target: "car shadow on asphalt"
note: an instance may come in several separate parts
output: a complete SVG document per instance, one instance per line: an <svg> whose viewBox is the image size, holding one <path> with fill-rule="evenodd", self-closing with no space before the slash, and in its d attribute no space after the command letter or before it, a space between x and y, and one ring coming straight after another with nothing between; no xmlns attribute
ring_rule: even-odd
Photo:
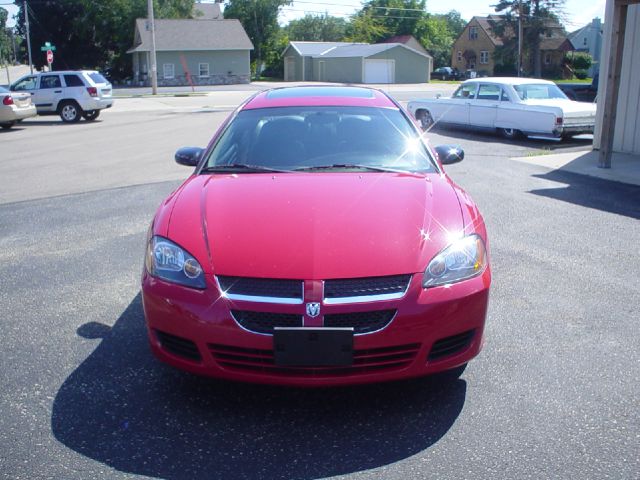
<svg viewBox="0 0 640 480"><path fill-rule="evenodd" d="M311 479L351 473L381 467L417 454L438 442L454 424L464 405L467 383L461 379L447 383L424 379L357 387L326 389L304 389L238 384L193 376L165 366L154 359L148 347L141 300L139 293L112 327L92 322L78 328L78 336L102 339L100 345L66 380L56 395L52 411L51 426L56 439L74 451L123 472L170 479L195 478L288 478Z"/></svg>
<svg viewBox="0 0 640 480"><path fill-rule="evenodd" d="M607 180L560 170L554 170L544 174L533 175L534 177L564 184L560 187L531 190L529 193L615 214L626 216L636 219L640 219L640 186Z"/></svg>

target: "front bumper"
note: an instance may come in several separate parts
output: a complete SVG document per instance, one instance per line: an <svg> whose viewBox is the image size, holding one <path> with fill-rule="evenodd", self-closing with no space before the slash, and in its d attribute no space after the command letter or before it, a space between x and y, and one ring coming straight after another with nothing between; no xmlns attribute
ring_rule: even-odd
<svg viewBox="0 0 640 480"><path fill-rule="evenodd" d="M414 275L403 298L373 302L321 306L321 315L346 312L363 312L394 309L397 313L383 330L354 336L354 365L346 367L280 367L274 364L273 336L247 331L238 324L231 314L231 309L303 314L305 305L267 304L230 300L221 296L216 281L209 275L206 290L196 290L171 284L143 273L142 294L149 339L153 353L161 360L175 367L198 374L237 381L300 386L346 385L387 381L422 376L454 368L467 362L478 354L482 346L491 275L489 267L479 276L450 286L422 289L420 275Z"/></svg>

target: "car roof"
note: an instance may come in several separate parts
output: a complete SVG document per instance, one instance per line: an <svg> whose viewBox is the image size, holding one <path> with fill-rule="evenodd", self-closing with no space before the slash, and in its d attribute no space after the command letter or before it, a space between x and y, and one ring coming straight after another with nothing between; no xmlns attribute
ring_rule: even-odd
<svg viewBox="0 0 640 480"><path fill-rule="evenodd" d="M359 106L385 108L399 108L385 93L377 89L356 86L324 85L312 86L299 86L276 88L259 93L244 105L242 109L252 109L295 106Z"/></svg>
<svg viewBox="0 0 640 480"><path fill-rule="evenodd" d="M94 70L54 70L56 71L38 72L34 72L34 75L57 74L68 74L89 73L99 73L98 71Z"/></svg>
<svg viewBox="0 0 640 480"><path fill-rule="evenodd" d="M470 83L481 82L485 83L508 84L512 85L531 84L554 84L554 82L546 80L534 78L516 77L484 77L482 78L478 78L466 80L464 83Z"/></svg>

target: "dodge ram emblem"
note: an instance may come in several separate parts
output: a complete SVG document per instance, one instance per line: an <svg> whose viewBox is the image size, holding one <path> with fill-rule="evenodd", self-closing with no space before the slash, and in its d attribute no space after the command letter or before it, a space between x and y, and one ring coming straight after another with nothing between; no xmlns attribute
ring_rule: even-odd
<svg viewBox="0 0 640 480"><path fill-rule="evenodd" d="M314 318L318 316L320 312L320 304L318 303L307 303L306 306L306 314L310 317Z"/></svg>

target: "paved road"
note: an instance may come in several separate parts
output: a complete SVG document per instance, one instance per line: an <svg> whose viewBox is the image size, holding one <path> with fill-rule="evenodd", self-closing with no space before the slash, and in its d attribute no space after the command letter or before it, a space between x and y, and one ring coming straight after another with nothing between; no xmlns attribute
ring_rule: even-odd
<svg viewBox="0 0 640 480"><path fill-rule="evenodd" d="M4 312L0 349L0 477L14 479L192 478L305 479L336 477L351 479L637 478L640 467L639 388L635 378L640 362L637 346L640 254L640 189L508 160L514 156L537 154L546 148L581 148L585 144L507 143L496 137L444 131L432 132L434 143L463 143L468 158L447 170L479 203L490 231L494 280L485 349L455 384L445 387L423 380L358 388L313 391L230 384L192 377L154 362L146 344L138 286L146 228L157 205L189 171L172 164L172 153L180 144L204 144L225 114L199 105L182 104L139 112L113 109L94 124L60 125L57 120L25 122L24 128L0 134L0 311Z"/></svg>

